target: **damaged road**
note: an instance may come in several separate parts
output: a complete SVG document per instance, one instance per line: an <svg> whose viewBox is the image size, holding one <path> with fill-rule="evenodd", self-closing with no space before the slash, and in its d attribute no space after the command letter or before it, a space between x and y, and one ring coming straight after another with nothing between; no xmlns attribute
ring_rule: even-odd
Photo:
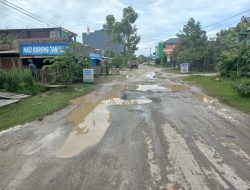
<svg viewBox="0 0 250 190"><path fill-rule="evenodd" d="M158 68L143 66L141 68L127 71L119 77L112 77L111 81L101 83L95 91L85 96L73 100L70 106L46 117L41 121L36 121L4 131L0 131L0 189L125 189L142 189L166 189L170 187L186 189L250 189L250 116L237 110L220 103L215 99L206 95L198 88L182 80L173 74L164 73Z"/></svg>

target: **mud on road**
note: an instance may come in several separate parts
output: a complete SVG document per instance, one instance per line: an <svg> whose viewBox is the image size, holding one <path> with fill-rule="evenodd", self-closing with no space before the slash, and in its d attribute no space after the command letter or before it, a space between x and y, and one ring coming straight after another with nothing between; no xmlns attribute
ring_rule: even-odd
<svg viewBox="0 0 250 190"><path fill-rule="evenodd" d="M177 189L246 189L250 188L250 116L220 103L215 99L206 95L198 88L182 80L173 74L164 73L158 68L143 66L141 68L127 71L118 77L114 76L110 81L100 83L94 92L82 97L73 100L71 105L64 109L46 117L41 121L36 121L4 131L0 132L0 185L1 189L113 189L135 190L154 189L167 189L173 187Z"/></svg>

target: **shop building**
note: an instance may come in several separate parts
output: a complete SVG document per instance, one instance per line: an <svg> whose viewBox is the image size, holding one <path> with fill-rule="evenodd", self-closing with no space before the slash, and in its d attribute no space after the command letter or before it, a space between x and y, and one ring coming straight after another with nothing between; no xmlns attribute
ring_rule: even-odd
<svg viewBox="0 0 250 190"><path fill-rule="evenodd" d="M64 53L64 49L69 47L69 42L75 42L77 34L63 28L59 27L57 28L45 28L23 29L12 29L0 30L0 69L10 69L14 67L22 68L28 65L28 59L32 59L38 68L42 68L44 59L52 57L56 55L62 54Z"/></svg>

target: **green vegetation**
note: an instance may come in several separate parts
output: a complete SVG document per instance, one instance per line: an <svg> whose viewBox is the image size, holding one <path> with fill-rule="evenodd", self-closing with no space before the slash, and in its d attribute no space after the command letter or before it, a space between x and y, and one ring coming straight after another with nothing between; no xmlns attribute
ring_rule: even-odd
<svg viewBox="0 0 250 190"><path fill-rule="evenodd" d="M112 62L109 62L108 66L110 67L125 68L127 67L128 58L122 54L116 54L110 50L106 50L104 53L104 56L107 57L112 58Z"/></svg>
<svg viewBox="0 0 250 190"><path fill-rule="evenodd" d="M52 73L54 77L54 81L52 82L59 83L66 83L79 82L82 78L82 69L85 68L89 66L89 62L88 60L84 60L81 54L75 52L70 50L66 50L64 54L53 57L54 58L44 60L44 64L49 64L43 67L43 69L47 69Z"/></svg>
<svg viewBox="0 0 250 190"><path fill-rule="evenodd" d="M232 80L227 79L221 80L216 80L212 77L203 76L199 75L191 75L193 76L188 76L183 79L186 80L191 81L205 90L207 94L218 98L219 99L223 102L228 104L241 110L250 113L250 100L248 97L240 96L239 95L232 85Z"/></svg>
<svg viewBox="0 0 250 190"><path fill-rule="evenodd" d="M135 25L135 23L138 17L138 15L135 11L131 6L127 6L129 7L123 9L123 17L120 21L116 21L115 17L112 15L108 15L106 18L106 22L103 26L104 30L113 35L113 40L122 44L123 46L123 52L124 56L130 57L138 48L137 46L140 41L140 37L137 33L137 29Z"/></svg>
<svg viewBox="0 0 250 190"><path fill-rule="evenodd" d="M168 73L179 74L180 74L180 69L178 68L168 67L170 68L164 68L164 71Z"/></svg>
<svg viewBox="0 0 250 190"><path fill-rule="evenodd" d="M250 49L246 42L249 41L250 34L247 30L248 27L250 27L250 22L248 18L242 17L241 21L237 25L226 30L222 30L217 33L216 39L207 39L206 31L202 30L201 24L197 22L192 18L190 18L186 25L183 26L183 28L179 34L177 34L179 41L175 48L171 57L172 62L179 64L185 62L190 63L190 70L197 71L212 71L216 69L224 76L236 78L245 77L250 77ZM166 61L162 60L162 61L166 66Z"/></svg>
<svg viewBox="0 0 250 190"><path fill-rule="evenodd" d="M181 74L180 69L181 68L168 67L166 69L165 67L163 71L164 71L168 73L179 74ZM188 75L189 74L202 74L203 73L204 75L204 72L193 71L189 71ZM185 76L185 74L182 75Z"/></svg>
<svg viewBox="0 0 250 190"><path fill-rule="evenodd" d="M32 95L45 91L45 87L42 85L34 82L33 79L31 72L27 69L13 69L9 71L0 71L0 89L9 91L10 92L14 92Z"/></svg>
<svg viewBox="0 0 250 190"><path fill-rule="evenodd" d="M32 121L36 119L42 119L46 115L50 114L64 107L69 104L69 100L85 94L93 89L95 85L89 84L73 84L68 87L69 88L48 91L23 100L15 104L13 104L0 108L0 130L6 129L10 127Z"/></svg>
<svg viewBox="0 0 250 190"><path fill-rule="evenodd" d="M246 80L242 79L244 80L240 80L233 83L233 86L236 91L241 95L243 96L250 97L250 80L248 79L249 80L245 79Z"/></svg>
<svg viewBox="0 0 250 190"><path fill-rule="evenodd" d="M187 24L183 26L183 27L182 31L178 34L177 35L179 39L179 42L174 49L173 56L177 64L184 63L190 63L190 70L196 70L200 71L205 70L206 66L207 50L207 45L208 43L205 31L201 29L201 25L198 21L197 23L193 18L190 18Z"/></svg>
<svg viewBox="0 0 250 190"><path fill-rule="evenodd" d="M218 62L217 67L221 75L229 77L233 79L238 79L242 77L250 77L250 49L246 42L246 38L250 38L250 34L246 33L247 28L250 27L250 22L248 21L244 18L242 18L241 22L237 24L238 25L227 30L223 30L219 33L217 35L217 40L216 45L218 48L219 55L218 56Z"/></svg>
<svg viewBox="0 0 250 190"><path fill-rule="evenodd" d="M250 21L243 16L241 20L237 25L226 30L221 30L217 35L216 40L207 41L206 32L201 29L201 24L192 18L188 22L183 28L181 32L178 34L179 42L173 52L173 60L178 64L185 62L190 63L190 73L197 71L209 71L217 69L222 77L226 77L229 79L218 82L213 81L215 92L219 89L223 90L228 80L228 90L224 97L220 96L218 98L225 99L229 103L236 106L236 107L241 104L241 99L244 103L244 97L239 96L249 96L249 92L250 86L249 87L250 69L250 51L249 44L246 43L250 36L250 32L247 32L247 28L250 27ZM202 81L198 81L199 84L204 85L208 92L213 92L213 87L209 88L208 87L205 79L203 84ZM199 77L195 79L199 80ZM231 94L229 93L231 89ZM243 109L244 105L242 105Z"/></svg>

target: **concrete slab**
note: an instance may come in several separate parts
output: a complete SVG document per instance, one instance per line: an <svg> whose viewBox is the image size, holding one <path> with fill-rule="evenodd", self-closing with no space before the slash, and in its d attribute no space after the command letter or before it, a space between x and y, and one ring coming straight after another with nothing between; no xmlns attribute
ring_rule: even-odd
<svg viewBox="0 0 250 190"><path fill-rule="evenodd" d="M12 100L8 99L10 100L4 99L0 99L0 107L1 107L17 102L21 100Z"/></svg>
<svg viewBox="0 0 250 190"><path fill-rule="evenodd" d="M29 97L31 95L18 94L7 92L0 92L0 99L10 99L21 100L21 99Z"/></svg>
<svg viewBox="0 0 250 190"><path fill-rule="evenodd" d="M7 92L0 92L0 107L2 107L10 104L15 103L21 100L30 96L31 95L18 94Z"/></svg>

